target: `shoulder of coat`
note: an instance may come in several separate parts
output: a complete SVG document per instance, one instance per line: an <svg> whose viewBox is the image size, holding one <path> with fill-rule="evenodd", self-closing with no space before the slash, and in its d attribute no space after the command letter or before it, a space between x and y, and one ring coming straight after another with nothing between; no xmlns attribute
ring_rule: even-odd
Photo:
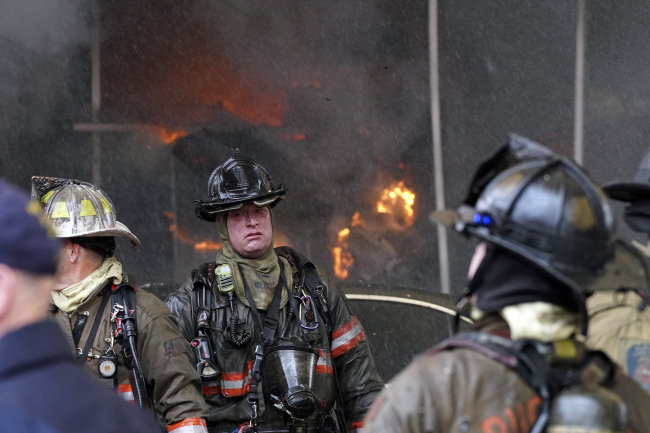
<svg viewBox="0 0 650 433"><path fill-rule="evenodd" d="M141 318L145 318L149 321L165 315L171 315L170 311L162 301L154 295L143 290L136 290L136 312L139 321L138 325L140 326ZM144 322L142 326L146 325Z"/></svg>

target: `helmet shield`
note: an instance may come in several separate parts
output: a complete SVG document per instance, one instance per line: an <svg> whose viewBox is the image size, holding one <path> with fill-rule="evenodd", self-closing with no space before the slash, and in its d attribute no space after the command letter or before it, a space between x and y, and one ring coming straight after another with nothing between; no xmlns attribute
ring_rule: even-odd
<svg viewBox="0 0 650 433"><path fill-rule="evenodd" d="M112 236L127 237L136 245L140 245L138 238L123 224L116 220L116 214L114 204L108 195L102 190L89 183L71 179L34 176L32 180L32 198L40 201L59 238L87 237L96 236Z"/></svg>
<svg viewBox="0 0 650 433"><path fill-rule="evenodd" d="M246 201L252 201L261 208L268 205L273 206L287 193L283 183L276 190L273 186L270 176L264 168L253 160L241 154L237 151L233 156L214 170L210 177L208 184L208 191L209 199L205 201L196 200L196 213L199 218L208 221L215 221L217 213L240 208Z"/></svg>
<svg viewBox="0 0 650 433"><path fill-rule="evenodd" d="M313 414L317 408L317 399L312 389L319 355L317 351L304 346L287 344L269 348L265 355L262 370L264 384L263 388L265 397L273 403L275 407L287 413L293 418L304 420Z"/></svg>

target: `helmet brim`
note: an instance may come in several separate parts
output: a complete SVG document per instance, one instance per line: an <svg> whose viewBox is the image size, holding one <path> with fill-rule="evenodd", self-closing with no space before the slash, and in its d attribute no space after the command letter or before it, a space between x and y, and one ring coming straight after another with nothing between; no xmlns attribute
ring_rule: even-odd
<svg viewBox="0 0 650 433"><path fill-rule="evenodd" d="M269 206L273 207L281 200L285 198L286 188L280 188L270 193L253 198L244 198L240 200L229 201L225 202L217 199L205 201L196 201L195 213L199 219L206 221L212 222L216 221L217 214L231 210L238 209L242 207L244 203L253 202L256 206L261 207Z"/></svg>
<svg viewBox="0 0 650 433"><path fill-rule="evenodd" d="M602 188L608 196L612 199L625 202L632 202L640 200L650 199L650 184L637 182L612 182L603 186Z"/></svg>
<svg viewBox="0 0 650 433"><path fill-rule="evenodd" d="M123 223L116 221L115 225L116 225L115 229L107 230L103 229L99 230L94 230L86 232L81 235L73 234L69 234L62 236L57 235L57 237L64 239L66 238L83 237L101 237L108 236L125 237L131 240L131 241L135 246L139 246L142 244L139 240Z"/></svg>
<svg viewBox="0 0 650 433"><path fill-rule="evenodd" d="M640 250L620 240L616 240L613 246L613 257L604 267L601 273L595 276L585 272L573 272L555 267L530 252L527 247L492 234L486 227L476 227L466 224L467 219L462 217L461 213L457 210L451 209L430 213L430 219L434 222L442 224L449 228L454 228L458 232L465 232L501 247L523 258L546 273L562 282L567 283L567 279L573 282L584 292L589 293L625 289L641 289L645 291L649 287L650 270L648 263ZM472 215L476 212L468 207L461 212Z"/></svg>

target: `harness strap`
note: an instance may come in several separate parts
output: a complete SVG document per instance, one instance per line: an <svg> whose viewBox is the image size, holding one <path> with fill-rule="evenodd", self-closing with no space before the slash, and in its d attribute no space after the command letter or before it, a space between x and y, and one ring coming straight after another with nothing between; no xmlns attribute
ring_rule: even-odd
<svg viewBox="0 0 650 433"><path fill-rule="evenodd" d="M264 355L264 349L274 342L279 322L279 315L282 291L286 285L284 275L284 266L282 261L278 259L280 267L280 277L273 296L271 303L268 308L264 323L262 324L261 318L253 299L251 291L245 278L243 278L245 293L247 299L257 328L263 342L255 347L255 358L252 370L251 384L247 399L252 408L250 425L256 425L256 420L258 416L258 411L259 394L258 387L262 380L261 370L261 366Z"/></svg>
<svg viewBox="0 0 650 433"><path fill-rule="evenodd" d="M263 325L259 313L254 302L251 291L245 278L242 278L244 285L246 297L249 303L254 320L262 338L262 342L266 346L272 343L278 328L279 320L279 315L281 296L284 286L286 285L284 275L284 267L283 262L279 259L280 271L280 278L271 303L268 308L266 316Z"/></svg>
<svg viewBox="0 0 650 433"><path fill-rule="evenodd" d="M115 333L119 332L118 321L121 321L122 333L122 355L129 371L129 375L135 402L140 408L146 408L148 399L145 381L137 350L136 297L135 291L136 287L135 279L127 273L123 273L122 283L112 288L112 296L115 315L114 320L114 329Z"/></svg>
<svg viewBox="0 0 650 433"><path fill-rule="evenodd" d="M332 320L330 316L331 312L328 306L324 292L325 286L316 268L310 261L301 266L302 279L301 284L310 295L316 304L315 313L319 315L325 325L325 329L319 329L319 331L324 337L331 345ZM335 363L332 362L333 373L335 380L335 387L336 403L335 412L338 426L341 433L348 433L349 429L345 420L344 405L344 400Z"/></svg>
<svg viewBox="0 0 650 433"><path fill-rule="evenodd" d="M103 297L96 315L87 340L84 348L81 354L78 354L77 362L80 367L83 367L86 361L89 350L94 340L103 316L103 313L108 302L110 293L111 293L107 286L103 291L104 293Z"/></svg>

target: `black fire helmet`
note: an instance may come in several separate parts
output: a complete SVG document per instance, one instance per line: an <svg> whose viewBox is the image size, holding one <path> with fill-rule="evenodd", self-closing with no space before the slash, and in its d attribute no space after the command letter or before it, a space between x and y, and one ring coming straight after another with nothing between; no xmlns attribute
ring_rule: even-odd
<svg viewBox="0 0 650 433"><path fill-rule="evenodd" d="M611 182L603 186L603 189L611 199L631 203L625 209L623 218L630 228L635 231L645 233L650 233L650 150L648 150L641 163L632 181L621 181Z"/></svg>
<svg viewBox="0 0 650 433"><path fill-rule="evenodd" d="M196 200L195 213L201 219L206 221L215 222L217 213L239 208L246 202L252 201L259 207L269 206L274 207L286 194L287 188L282 184L276 189L271 182L271 178L265 168L250 158L240 153L238 148L233 156L215 169L210 176L208 183L208 200Z"/></svg>
<svg viewBox="0 0 650 433"><path fill-rule="evenodd" d="M458 232L473 235L525 260L544 273L570 289L583 318L583 332L586 333L587 316L584 294L602 290L639 289L647 293L649 269L639 250L617 239L613 217L605 194L580 167L568 159L560 157L543 146L516 135L511 135L509 142L479 167L470 187L470 191L464 203L456 210L448 210L432 213L431 219L455 228Z"/></svg>

